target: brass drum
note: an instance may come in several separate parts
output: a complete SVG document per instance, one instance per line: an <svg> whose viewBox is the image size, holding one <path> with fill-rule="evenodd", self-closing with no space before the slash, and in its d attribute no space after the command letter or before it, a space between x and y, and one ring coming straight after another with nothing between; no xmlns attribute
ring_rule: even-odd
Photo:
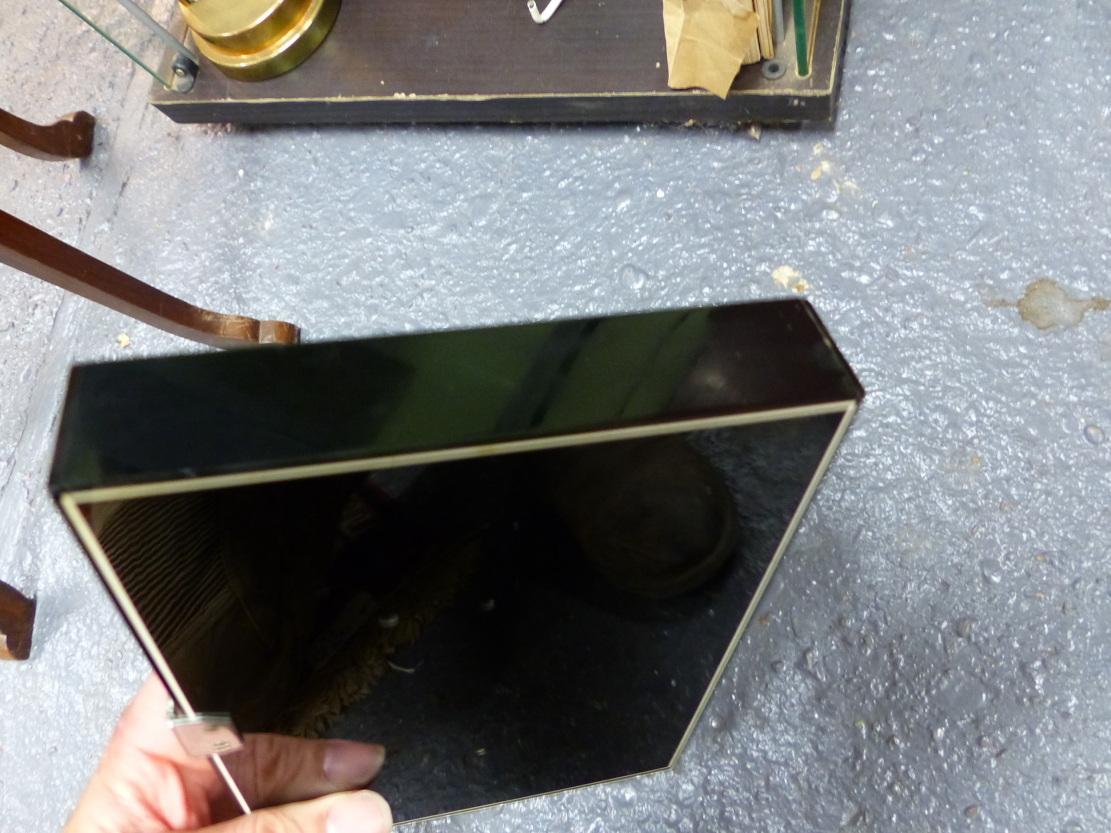
<svg viewBox="0 0 1111 833"><path fill-rule="evenodd" d="M194 34L199 51L227 75L240 80L258 81L274 77L293 69L308 58L330 32L338 13L341 0L197 0L190 2L179 0L179 6L187 24Z"/></svg>

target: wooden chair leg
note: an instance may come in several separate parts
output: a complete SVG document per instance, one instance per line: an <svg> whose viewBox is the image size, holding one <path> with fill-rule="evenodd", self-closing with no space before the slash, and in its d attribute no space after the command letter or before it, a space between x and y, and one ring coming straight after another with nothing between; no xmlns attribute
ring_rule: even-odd
<svg viewBox="0 0 1111 833"><path fill-rule="evenodd" d="M27 598L6 583L0 581L0 660L27 660L30 654L35 608L35 600Z"/></svg>
<svg viewBox="0 0 1111 833"><path fill-rule="evenodd" d="M197 307L152 287L0 210L0 262L52 284L168 332L215 347L227 348L254 343L296 343L299 339L300 329L293 324L277 321L261 321L241 316L220 314Z"/></svg>
<svg viewBox="0 0 1111 833"><path fill-rule="evenodd" d="M87 112L81 111L67 115L50 126L35 125L0 108L0 144L25 155L48 161L61 161L69 159L88 157L92 153L95 124L95 118Z"/></svg>

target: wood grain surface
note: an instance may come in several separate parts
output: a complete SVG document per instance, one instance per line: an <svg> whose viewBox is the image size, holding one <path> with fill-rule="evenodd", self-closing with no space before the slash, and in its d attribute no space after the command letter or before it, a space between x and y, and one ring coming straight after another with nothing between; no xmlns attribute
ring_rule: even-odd
<svg viewBox="0 0 1111 833"><path fill-rule="evenodd" d="M0 109L0 144L22 154L47 161L62 161L70 159L87 157L92 153L95 125L95 118L88 113L81 111L64 116L52 125L40 126Z"/></svg>
<svg viewBox="0 0 1111 833"><path fill-rule="evenodd" d="M43 232L5 212L0 211L0 262L52 284L170 333L215 347L227 348L253 343L296 343L299 339L299 328L285 322L257 320L241 316L216 313L190 304L153 287Z"/></svg>
<svg viewBox="0 0 1111 833"><path fill-rule="evenodd" d="M180 122L297 123L459 122L623 122L748 121L795 122L833 118L849 0L826 0L819 9L812 73L803 79L794 74L793 40L786 39L779 52L791 68L775 82L764 78L759 65L743 67L726 101L701 91L677 91L669 88L661 6L657 0L567 0L548 24L534 24L523 0L455 0L416 7L405 0L344 0L335 28L315 54L294 71L264 82L235 82L204 60L195 86L187 95L155 88L151 103Z"/></svg>

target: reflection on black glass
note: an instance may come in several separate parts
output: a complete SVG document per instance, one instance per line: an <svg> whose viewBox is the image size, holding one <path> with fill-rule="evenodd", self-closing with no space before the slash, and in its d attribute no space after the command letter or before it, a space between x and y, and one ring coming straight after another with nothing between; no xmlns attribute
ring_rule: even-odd
<svg viewBox="0 0 1111 833"><path fill-rule="evenodd" d="M391 753L379 785L401 818L414 818L666 767L689 724L840 417L814 418L410 468L130 501L112 508L98 524L101 542L195 710L230 711L241 729L382 741Z"/></svg>

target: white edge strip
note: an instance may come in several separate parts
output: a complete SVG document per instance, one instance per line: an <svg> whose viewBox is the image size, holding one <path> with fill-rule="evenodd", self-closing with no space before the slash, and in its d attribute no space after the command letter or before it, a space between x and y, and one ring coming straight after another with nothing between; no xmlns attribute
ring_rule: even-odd
<svg viewBox="0 0 1111 833"><path fill-rule="evenodd" d="M252 811L243 794L235 781L231 775L222 759L216 755L212 755L209 759L215 769L223 779L245 815L250 815Z"/></svg>
<svg viewBox="0 0 1111 833"><path fill-rule="evenodd" d="M60 506L121 610L174 699L186 717L193 718L197 715L123 585L95 534L72 495L64 494L59 499ZM226 783L244 813L251 813L250 808L240 790L221 759L217 756L210 756L210 761Z"/></svg>
<svg viewBox="0 0 1111 833"><path fill-rule="evenodd" d="M684 751L703 713L727 668L740 641L758 605L817 490L819 484L830 464L857 410L857 403L850 402L816 469L814 474L795 511L766 570L760 583L751 599L739 626L706 690L706 694L694 715L668 766L673 768Z"/></svg>
<svg viewBox="0 0 1111 833"><path fill-rule="evenodd" d="M97 488L66 493L63 497L79 504L157 496L292 480L491 456L698 430L753 424L843 412L855 404L848 400L735 415L699 418L626 428L611 429L552 437L518 440L333 462L224 475L185 478L162 482Z"/></svg>

